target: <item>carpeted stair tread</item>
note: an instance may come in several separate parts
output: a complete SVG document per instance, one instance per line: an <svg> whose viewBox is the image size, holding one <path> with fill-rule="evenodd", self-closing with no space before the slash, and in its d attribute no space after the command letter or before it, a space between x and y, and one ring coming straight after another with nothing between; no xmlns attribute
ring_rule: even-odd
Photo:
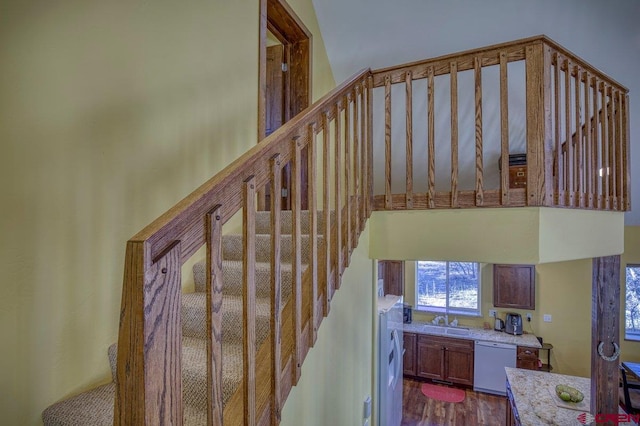
<svg viewBox="0 0 640 426"><path fill-rule="evenodd" d="M225 235L222 240L223 256L223 260L228 260L243 261L243 235L233 235ZM271 257L271 235L267 234L259 234L255 236L256 246L256 262L270 263ZM293 243L293 239L292 235L281 235L281 263L291 263L293 256L292 247ZM310 255L310 236L305 234L301 236L301 257L303 263L307 263ZM322 243L322 236L318 236L318 244Z"/></svg>
<svg viewBox="0 0 640 426"><path fill-rule="evenodd" d="M43 413L43 421L46 426L84 426L88 425L97 426L113 426L115 387L115 383L110 383L98 387L65 400L49 406Z"/></svg>
<svg viewBox="0 0 640 426"><path fill-rule="evenodd" d="M242 295L243 276L242 261L228 261L224 260L222 263L223 271L223 295L238 296ZM271 268L270 263L258 262L254 265L256 289L256 294L258 298L266 298L270 297L270 291ZM283 300L287 299L291 293L292 283L292 271L291 264L285 263L280 264L281 274L281 292ZM193 265L193 271L195 287L195 291L205 293L206 291L206 264L203 260Z"/></svg>
<svg viewBox="0 0 640 426"><path fill-rule="evenodd" d="M269 211L258 211L256 215L256 234L270 234L271 230L271 215ZM283 210L281 213L281 234L293 234L292 215L292 210ZM301 211L301 230L303 234L308 234L310 230L310 215L308 210ZM324 214L322 210L319 210L317 214L318 233L322 234L324 230ZM334 211L332 210L330 214L330 219L333 223L334 217Z"/></svg>
<svg viewBox="0 0 640 426"><path fill-rule="evenodd" d="M207 335L206 316L206 293L189 293L182 295L182 328L183 336L188 337L192 337L204 339ZM223 301L222 310L223 314L222 335L224 343L234 343L241 344L243 336L243 302L241 296L224 296ZM270 303L269 299L259 297L256 301L256 340L258 345L262 342L269 332L270 316Z"/></svg>

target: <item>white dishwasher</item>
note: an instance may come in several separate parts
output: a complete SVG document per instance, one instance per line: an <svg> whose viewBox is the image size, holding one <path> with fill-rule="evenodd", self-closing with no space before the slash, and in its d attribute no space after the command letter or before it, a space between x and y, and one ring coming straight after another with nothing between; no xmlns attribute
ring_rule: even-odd
<svg viewBox="0 0 640 426"><path fill-rule="evenodd" d="M478 391L501 395L506 395L506 376L505 367L516 367L516 345L484 341L475 341L474 370L474 391Z"/></svg>

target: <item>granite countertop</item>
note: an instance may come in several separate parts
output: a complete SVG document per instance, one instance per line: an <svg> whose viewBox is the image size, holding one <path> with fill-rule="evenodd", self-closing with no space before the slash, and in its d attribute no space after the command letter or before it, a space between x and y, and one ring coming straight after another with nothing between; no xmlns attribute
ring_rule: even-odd
<svg viewBox="0 0 640 426"><path fill-rule="evenodd" d="M553 425L564 426L575 425L579 426L583 424L578 421L578 416L585 412L558 406L557 403L563 404L551 394L550 389L559 384L569 385L579 390L586 396L581 405L589 409L590 385L590 379L587 378L544 372L506 367L506 373L513 397L513 401L520 419L522 426Z"/></svg>
<svg viewBox="0 0 640 426"><path fill-rule="evenodd" d="M415 321L409 324L404 324L404 331L412 333L434 335L439 336L477 341L487 341L501 343L505 343L537 348L541 348L541 344L534 334L512 335L502 332L491 330L487 330L477 327L468 327L464 326L458 328L469 328L469 335L448 334L444 334L440 332L433 331L435 327L444 330L444 326L435 326L428 322Z"/></svg>

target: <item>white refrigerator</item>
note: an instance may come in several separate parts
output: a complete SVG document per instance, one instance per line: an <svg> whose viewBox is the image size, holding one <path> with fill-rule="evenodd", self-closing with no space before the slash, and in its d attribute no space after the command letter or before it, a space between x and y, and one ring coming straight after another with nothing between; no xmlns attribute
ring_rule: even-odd
<svg viewBox="0 0 640 426"><path fill-rule="evenodd" d="M400 426L402 418L402 386L403 364L403 301L402 296L387 295L383 297L378 297L379 339L379 358L378 426Z"/></svg>

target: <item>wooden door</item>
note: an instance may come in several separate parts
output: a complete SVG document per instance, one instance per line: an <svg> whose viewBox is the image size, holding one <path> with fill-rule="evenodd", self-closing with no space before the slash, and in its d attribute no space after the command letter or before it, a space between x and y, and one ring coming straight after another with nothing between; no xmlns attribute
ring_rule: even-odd
<svg viewBox="0 0 640 426"><path fill-rule="evenodd" d="M378 262L378 277L383 279L384 295L389 294L402 296L404 292L404 261L396 261L384 260Z"/></svg>
<svg viewBox="0 0 640 426"><path fill-rule="evenodd" d="M403 372L405 375L416 376L416 367L415 363L416 359L416 352L417 338L416 334L412 333L406 333L406 331L403 335L403 345L404 349L403 364Z"/></svg>
<svg viewBox="0 0 640 426"><path fill-rule="evenodd" d="M445 355L446 361L446 370L445 379L451 382L464 385L473 385L474 365L473 348L466 344L453 344L449 343L446 347Z"/></svg>
<svg viewBox="0 0 640 426"><path fill-rule="evenodd" d="M429 336L418 336L417 349L416 370L417 376L425 378L444 380L444 355L445 349L443 344L436 338Z"/></svg>

